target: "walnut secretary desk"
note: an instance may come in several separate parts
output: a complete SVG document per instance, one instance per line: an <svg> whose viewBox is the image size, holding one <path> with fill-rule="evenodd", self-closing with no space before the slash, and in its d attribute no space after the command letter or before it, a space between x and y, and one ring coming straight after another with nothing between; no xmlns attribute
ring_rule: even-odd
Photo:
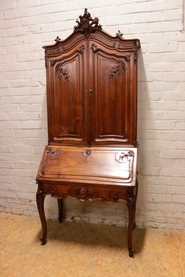
<svg viewBox="0 0 185 277"><path fill-rule="evenodd" d="M63 218L63 199L67 197L83 201L88 200L100 200L112 203L124 200L128 207L128 246L129 256L133 257L132 233L135 223L135 214L137 194L137 101L137 51L140 46L139 39L123 39L119 30L114 38L103 31L98 18L92 18L86 8L84 13L76 22L73 33L63 41L58 36L54 45L44 46L47 84L48 139L48 144L45 148L38 171L36 179L38 186L36 197L42 228L42 234L41 241L43 245L46 243L47 227L44 209L44 199L47 194L57 199L59 210L59 223Z"/></svg>

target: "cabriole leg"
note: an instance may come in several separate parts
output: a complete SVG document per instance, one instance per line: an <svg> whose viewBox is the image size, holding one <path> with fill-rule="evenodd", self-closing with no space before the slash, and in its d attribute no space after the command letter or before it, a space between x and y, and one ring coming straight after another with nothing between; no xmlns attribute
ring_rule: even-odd
<svg viewBox="0 0 185 277"><path fill-rule="evenodd" d="M135 222L135 204L136 198L134 193L134 189L127 192L127 202L129 218L128 229L128 246L129 256L132 257L133 257L134 254L132 244L132 232L134 228Z"/></svg>
<svg viewBox="0 0 185 277"><path fill-rule="evenodd" d="M63 211L64 213L63 208L63 199L57 199L58 203L59 216L58 217L59 223L62 223L63 221Z"/></svg>
<svg viewBox="0 0 185 277"><path fill-rule="evenodd" d="M37 192L36 197L37 206L41 222L42 228L42 235L40 239L43 246L44 245L46 244L47 231L47 227L45 215L44 210L44 203L45 195L43 194L43 190L41 186L39 185L38 184L38 188Z"/></svg>

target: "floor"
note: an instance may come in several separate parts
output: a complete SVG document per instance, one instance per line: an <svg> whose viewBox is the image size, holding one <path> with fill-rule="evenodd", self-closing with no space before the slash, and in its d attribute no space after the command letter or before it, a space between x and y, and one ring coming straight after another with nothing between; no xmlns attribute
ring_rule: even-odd
<svg viewBox="0 0 185 277"><path fill-rule="evenodd" d="M0 213L0 276L7 277L50 277L54 276L71 277L123 277L121 276L134 277L178 277L185 276L185 233L173 232L169 231L150 229L142 229L136 228L133 233L133 243L135 251L135 258L129 258L127 250L127 229L121 227L81 223L77 222L64 222L60 225L57 220L48 220L48 243L44 246L40 245L39 240L41 229L39 218L35 217L24 216Z"/></svg>

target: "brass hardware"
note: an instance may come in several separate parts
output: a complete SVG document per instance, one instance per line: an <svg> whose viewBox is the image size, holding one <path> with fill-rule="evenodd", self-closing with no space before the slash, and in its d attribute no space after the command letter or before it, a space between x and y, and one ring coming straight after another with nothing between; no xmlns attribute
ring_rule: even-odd
<svg viewBox="0 0 185 277"><path fill-rule="evenodd" d="M93 153L94 152L90 150L86 150L82 152L83 154L86 158L87 160Z"/></svg>
<svg viewBox="0 0 185 277"><path fill-rule="evenodd" d="M85 98L87 95L87 88L85 87L84 92ZM93 92L91 88L90 87L89 94L92 95L93 93Z"/></svg>

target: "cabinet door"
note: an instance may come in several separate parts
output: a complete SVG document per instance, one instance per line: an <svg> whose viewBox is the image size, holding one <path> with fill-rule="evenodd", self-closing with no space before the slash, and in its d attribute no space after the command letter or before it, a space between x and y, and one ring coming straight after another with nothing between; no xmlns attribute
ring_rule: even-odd
<svg viewBox="0 0 185 277"><path fill-rule="evenodd" d="M92 57L93 79L94 77L93 84L94 84L93 91L93 128L94 132L92 138L93 144L132 144L135 139L135 135L133 129L135 129L134 125L136 120L136 91L133 91L137 88L134 84L136 80L133 79L133 74L131 69L133 69L134 61L133 53L127 51L118 51L115 49L109 49L100 44L96 41L90 45Z"/></svg>
<svg viewBox="0 0 185 277"><path fill-rule="evenodd" d="M85 129L85 121L86 115L85 104L86 98L84 97L85 91L84 82L85 62L85 43L81 43L72 47L71 46L71 50L65 51L60 55L55 55L54 58L50 57L48 64L48 81L47 85L48 89L48 107L49 112L48 116L49 132L49 138L50 142L54 142L62 144L82 144L86 140ZM70 50L70 45L68 47Z"/></svg>

